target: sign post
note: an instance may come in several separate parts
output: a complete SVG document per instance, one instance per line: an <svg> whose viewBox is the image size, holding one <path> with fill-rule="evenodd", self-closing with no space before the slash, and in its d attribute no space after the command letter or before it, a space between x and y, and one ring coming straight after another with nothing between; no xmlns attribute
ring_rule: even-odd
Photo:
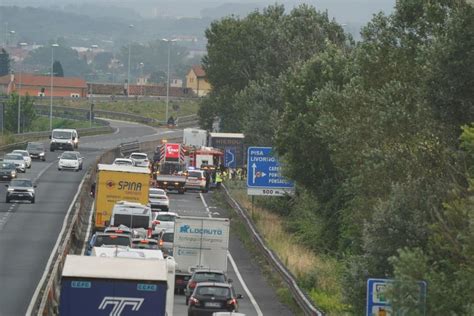
<svg viewBox="0 0 474 316"><path fill-rule="evenodd" d="M281 175L282 168L271 147L248 147L247 164L247 191L248 195L280 196L294 192L294 183Z"/></svg>
<svg viewBox="0 0 474 316"><path fill-rule="evenodd" d="M391 303L388 300L386 295L388 290L393 284L395 281L392 279L383 279L371 278L367 280L367 295L366 316L387 316L404 315L406 313L401 313L394 314ZM418 281L419 291L418 295L415 299L423 316L425 313L426 295L426 291L427 285L425 281Z"/></svg>

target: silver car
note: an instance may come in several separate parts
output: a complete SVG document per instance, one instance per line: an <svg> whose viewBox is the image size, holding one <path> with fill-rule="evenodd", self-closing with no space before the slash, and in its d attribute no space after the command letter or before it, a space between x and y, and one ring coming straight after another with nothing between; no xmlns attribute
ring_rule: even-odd
<svg viewBox="0 0 474 316"><path fill-rule="evenodd" d="M35 203L35 191L36 185L33 184L32 180L28 179L12 179L10 183L7 185L6 203L10 203L10 201L15 200L29 200L32 204Z"/></svg>
<svg viewBox="0 0 474 316"><path fill-rule="evenodd" d="M136 152L134 153L133 153L128 157L133 161L135 166L140 167L144 167L148 168L150 166L150 162L148 157L146 153L142 153Z"/></svg>
<svg viewBox="0 0 474 316"><path fill-rule="evenodd" d="M15 153L20 154L22 155L24 160L25 160L26 166L27 168L31 168L32 160L28 151L26 150L15 150L11 153Z"/></svg>
<svg viewBox="0 0 474 316"><path fill-rule="evenodd" d="M17 171L24 173L26 172L26 163L22 155L17 153L8 153L7 155L6 153L3 159L4 162L9 162L14 163Z"/></svg>

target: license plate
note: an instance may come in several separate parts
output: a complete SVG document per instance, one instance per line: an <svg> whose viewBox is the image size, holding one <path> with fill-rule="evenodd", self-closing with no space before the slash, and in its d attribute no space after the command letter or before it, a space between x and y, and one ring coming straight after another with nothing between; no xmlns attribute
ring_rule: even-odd
<svg viewBox="0 0 474 316"><path fill-rule="evenodd" d="M206 302L205 305L207 307L220 307L221 305L220 303L216 302Z"/></svg>
<svg viewBox="0 0 474 316"><path fill-rule="evenodd" d="M2 176L2 178L7 179L8 177L9 176L4 176L6 175Z"/></svg>
<svg viewBox="0 0 474 316"><path fill-rule="evenodd" d="M23 194L17 194L18 197L23 197L25 195Z"/></svg>

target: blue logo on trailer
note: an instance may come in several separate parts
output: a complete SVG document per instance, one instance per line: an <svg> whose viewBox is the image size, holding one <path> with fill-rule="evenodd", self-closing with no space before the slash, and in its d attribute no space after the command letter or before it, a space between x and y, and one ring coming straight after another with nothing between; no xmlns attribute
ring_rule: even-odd
<svg viewBox="0 0 474 316"><path fill-rule="evenodd" d="M229 168L236 168L237 164L236 157L236 147L225 147L224 156L224 167Z"/></svg>
<svg viewBox="0 0 474 316"><path fill-rule="evenodd" d="M247 184L248 188L283 188L290 189L294 188L294 183L281 175L282 168L277 158L273 156L273 151L271 147L248 147L247 166Z"/></svg>
<svg viewBox="0 0 474 316"><path fill-rule="evenodd" d="M367 280L367 295L366 316L377 316L385 313L385 315L393 315L392 307L386 296L388 288L395 282L391 279L378 279L374 278ZM425 315L426 307L426 293L427 285L425 281L418 281L417 283L419 287L419 293L412 298L412 300L417 302L420 314L421 315Z"/></svg>

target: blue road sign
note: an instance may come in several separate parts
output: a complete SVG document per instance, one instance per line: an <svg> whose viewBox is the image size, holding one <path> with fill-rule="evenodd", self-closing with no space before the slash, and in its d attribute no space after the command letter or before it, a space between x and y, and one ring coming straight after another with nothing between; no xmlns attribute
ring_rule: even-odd
<svg viewBox="0 0 474 316"><path fill-rule="evenodd" d="M224 167L229 168L236 168L237 164L236 157L236 147L225 147L224 156Z"/></svg>
<svg viewBox="0 0 474 316"><path fill-rule="evenodd" d="M251 195L282 195L286 192L294 190L294 183L281 175L282 168L277 158L273 155L273 151L271 147L248 147L247 164L247 181L248 193Z"/></svg>
<svg viewBox="0 0 474 316"><path fill-rule="evenodd" d="M389 287L394 283L394 279L379 279L373 278L367 280L367 295L366 316L393 315L398 315L393 313L392 307L390 303L387 299L386 293ZM426 293L427 285L425 281L418 281L419 289L419 294L418 292L412 300L416 301L419 308L420 315L425 315L426 297Z"/></svg>

